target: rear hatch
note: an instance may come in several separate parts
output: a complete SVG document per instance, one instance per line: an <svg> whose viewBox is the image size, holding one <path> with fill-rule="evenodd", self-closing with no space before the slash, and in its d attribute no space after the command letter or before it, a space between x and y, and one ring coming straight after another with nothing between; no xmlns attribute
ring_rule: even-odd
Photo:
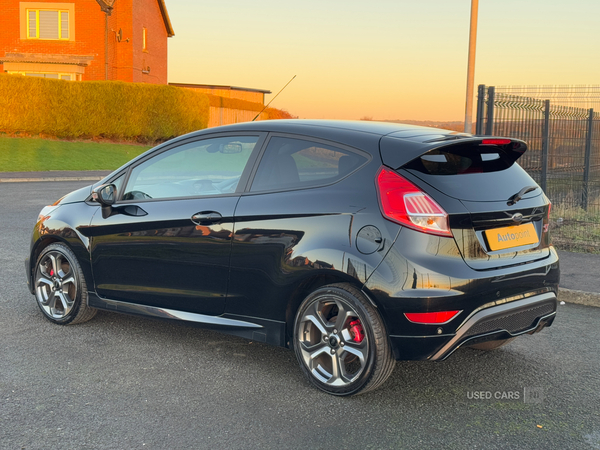
<svg viewBox="0 0 600 450"><path fill-rule="evenodd" d="M526 144L518 140L502 138L477 138L453 135L443 136L417 142L388 135L381 140L380 147L383 162L411 181L428 194L448 213L451 231L462 257L469 266L477 270L485 270L536 261L550 256L547 228L550 203L539 186L516 162L526 150Z"/></svg>

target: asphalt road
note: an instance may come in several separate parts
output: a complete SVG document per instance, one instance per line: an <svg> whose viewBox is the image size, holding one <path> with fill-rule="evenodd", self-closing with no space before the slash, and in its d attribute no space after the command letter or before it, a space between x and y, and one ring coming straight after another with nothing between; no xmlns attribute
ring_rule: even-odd
<svg viewBox="0 0 600 450"><path fill-rule="evenodd" d="M335 398L311 388L299 370L293 352L175 323L161 322L104 312L86 324L60 327L45 320L25 286L23 260L28 254L30 231L41 207L85 183L0 183L0 449L12 449L380 449L600 449L600 308L563 304L554 325L535 336L525 336L492 353L462 348L444 363L400 362L388 382L375 392L351 398Z"/></svg>

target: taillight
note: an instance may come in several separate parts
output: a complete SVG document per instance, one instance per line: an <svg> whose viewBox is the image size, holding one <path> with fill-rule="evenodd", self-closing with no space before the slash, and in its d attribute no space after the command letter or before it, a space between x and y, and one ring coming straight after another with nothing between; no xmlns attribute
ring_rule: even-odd
<svg viewBox="0 0 600 450"><path fill-rule="evenodd" d="M376 181L378 190L381 210L385 218L412 229L426 233L443 236L452 236L449 226L448 215L430 196L423 192L415 185L392 170L382 167L378 173Z"/></svg>
<svg viewBox="0 0 600 450"><path fill-rule="evenodd" d="M543 226L543 232L548 232L549 228L550 220L550 216L552 204L549 201L548 206L546 223Z"/></svg>
<svg viewBox="0 0 600 450"><path fill-rule="evenodd" d="M448 322L454 318L460 311L458 309L453 311L442 311L438 312L418 313L405 313L406 318L411 322L415 323L426 324L443 324Z"/></svg>

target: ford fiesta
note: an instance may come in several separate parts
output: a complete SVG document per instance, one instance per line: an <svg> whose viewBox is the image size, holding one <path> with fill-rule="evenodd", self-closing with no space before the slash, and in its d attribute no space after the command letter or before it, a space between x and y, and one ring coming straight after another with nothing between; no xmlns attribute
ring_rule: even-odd
<svg viewBox="0 0 600 450"><path fill-rule="evenodd" d="M60 325L89 321L99 309L186 322L261 342L293 348L302 370L313 385L333 395L352 395L377 388L390 376L396 360L443 360L463 345L490 351L523 334L532 334L552 324L556 313L559 276L558 257L548 237L550 204L543 191L517 163L527 144L515 139L473 136L443 130L383 123L290 120L246 123L204 130L179 137L146 152L94 185L73 192L42 210L33 231L30 256L25 265L29 287L46 319Z"/></svg>

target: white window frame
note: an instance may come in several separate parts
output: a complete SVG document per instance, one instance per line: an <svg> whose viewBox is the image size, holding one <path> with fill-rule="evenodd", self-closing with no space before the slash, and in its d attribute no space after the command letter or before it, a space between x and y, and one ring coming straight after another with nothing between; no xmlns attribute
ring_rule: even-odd
<svg viewBox="0 0 600 450"><path fill-rule="evenodd" d="M20 39L25 40L56 41L66 42L75 40L75 8L74 3L57 3L35 2L19 2L20 16ZM52 11L58 13L58 22L57 24L58 38L40 37L40 11ZM30 13L35 13L35 36L30 31ZM68 22L66 29L63 29L62 24L63 14L67 14Z"/></svg>

